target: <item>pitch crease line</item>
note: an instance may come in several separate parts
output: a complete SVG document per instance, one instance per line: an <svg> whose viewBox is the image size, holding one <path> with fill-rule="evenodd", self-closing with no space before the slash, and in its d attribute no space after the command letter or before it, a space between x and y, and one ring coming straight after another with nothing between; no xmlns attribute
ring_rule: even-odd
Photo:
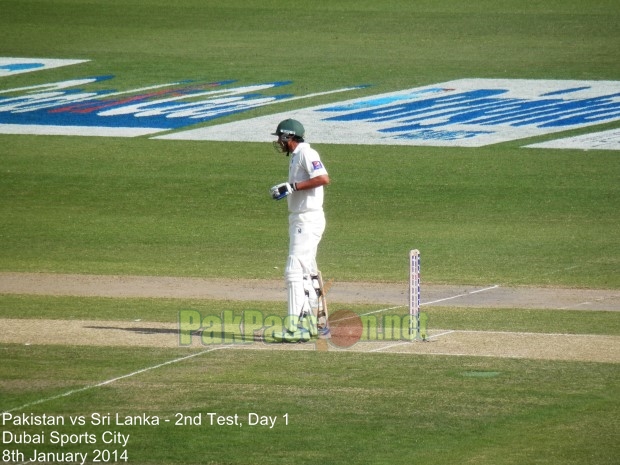
<svg viewBox="0 0 620 465"><path fill-rule="evenodd" d="M454 330L448 330L448 331L427 337L427 339L437 338L442 336L451 334L457 332Z"/></svg>
<svg viewBox="0 0 620 465"><path fill-rule="evenodd" d="M399 305L401 306L396 306L382 309L360 314L360 316L364 316L382 312L396 309L401 308L406 306L403 305Z"/></svg>
<svg viewBox="0 0 620 465"><path fill-rule="evenodd" d="M187 360L188 359L202 355L212 351L224 349L228 347L217 347L179 358L165 362L149 367L138 370L131 373L114 378L95 384L76 389L54 396L42 399L32 402L7 410L1 413L9 413L18 410L22 410L29 407L50 401L70 396L74 394L111 384L117 381L124 379L169 365Z"/></svg>
<svg viewBox="0 0 620 465"><path fill-rule="evenodd" d="M404 342L400 342L386 346L385 346L367 351L369 352L369 353L381 351L385 349L390 349L388 348L396 347L402 345L409 344L410 341L402 341Z"/></svg>
<svg viewBox="0 0 620 465"><path fill-rule="evenodd" d="M472 291L470 292L464 293L450 297L439 299L433 301L427 302L422 302L419 306L426 305L430 305L436 303L454 299L461 297L464 297L469 295L483 292L499 288L499 285L494 285L489 287Z"/></svg>
<svg viewBox="0 0 620 465"><path fill-rule="evenodd" d="M403 345L407 345L412 341L401 341L396 343L378 348L367 351L370 352L377 352L399 346ZM450 334L457 332L453 330L449 330L432 336L427 337L427 340Z"/></svg>
<svg viewBox="0 0 620 465"><path fill-rule="evenodd" d="M483 292L499 288L499 285L494 285L488 287L457 295L436 300L427 302L422 302L419 306L430 305L436 303L454 299L465 296L469 295ZM359 316L364 316L396 309L406 307L406 305L399 305L401 306L396 306L377 310L361 314Z"/></svg>

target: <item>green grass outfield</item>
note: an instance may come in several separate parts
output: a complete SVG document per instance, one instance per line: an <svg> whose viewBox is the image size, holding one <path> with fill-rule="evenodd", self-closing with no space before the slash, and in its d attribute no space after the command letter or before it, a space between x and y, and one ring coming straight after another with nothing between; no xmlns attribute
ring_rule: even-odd
<svg viewBox="0 0 620 465"><path fill-rule="evenodd" d="M453 283L523 285L550 285L616 288L620 285L618 269L619 188L617 152L546 151L520 148L461 150L433 148L366 148L343 146L322 148L333 180L326 192L327 228L318 258L325 275L338 281L405 281L409 248L419 248L422 252L424 280L428 283ZM114 274L263 278L281 278L288 243L286 204L270 201L268 188L286 175L286 161L266 144L208 144L146 140L129 142L96 138L68 138L1 136L12 150L2 156L2 237L2 270Z"/></svg>
<svg viewBox="0 0 620 465"><path fill-rule="evenodd" d="M0 443L1 459L10 463L14 451L31 451L88 452L92 464L94 449L127 450L127 463L168 464L358 463L363 464L615 464L619 455L619 363L606 363L433 355L193 348L157 348L37 345L36 334L43 320L86 319L173 322L182 308L216 313L224 308L269 310L280 303L64 298L0 295L0 318L22 319L31 328L34 344L0 344L0 412L85 417L85 426L0 426L2 432L46 433L45 444ZM99 85L123 90L181 80L237 80L241 85L291 79L288 90L297 96L365 83L372 86L346 94L347 99L464 78L508 78L620 80L620 7L616 1L420 1L376 0L289 2L282 1L42 0L1 0L0 5L0 56L89 59L80 65L0 78L0 90L90 76L115 75L114 80ZM523 285L620 289L620 160L617 152L522 148L550 136L473 149L317 145L333 180L326 193L328 227L318 257L325 276L340 281L406 282L408 249L420 248L422 256L425 283ZM0 135L0 271L281 279L287 244L286 207L269 199L268 188L286 177L286 159L274 153L270 145L110 138ZM428 308L431 326L453 329L619 336L618 312ZM160 426L92 425L93 414L161 416ZM263 108L226 121L336 101L343 95L327 96ZM97 443L61 446L50 443L53 431L96 436ZM245 426L208 426L208 412L246 418ZM246 424L250 412L279 417L274 428ZM127 446L101 443L105 430L131 434ZM173 426L178 414L188 419L201 415L202 425ZM103 461L126 463L118 454ZM361 313L374 310L362 305L352 309ZM599 129L620 128L615 122Z"/></svg>
<svg viewBox="0 0 620 465"><path fill-rule="evenodd" d="M45 432L51 441L52 434L95 434L98 444L64 447L65 450L91 452L102 446L100 437L108 430L130 435L127 447L107 446L109 450L128 451L128 463L216 464L337 463L401 464L417 462L503 464L514 463L613 464L617 456L618 369L616 364L557 362L476 357L424 356L280 351L268 353L256 350L207 350L199 356L107 384L19 410L35 414L63 414L69 424L62 427L4 427L11 431ZM121 376L188 355L180 350L28 346L3 347L3 383L13 387L1 397L3 406L16 407ZM118 426L113 419L110 426L92 426L92 414L125 416L144 415L160 416L160 425ZM246 419L249 413L279 417L274 427L250 426ZM208 412L232 418L236 413L242 426L209 424ZM175 425L179 414L193 418L201 414L202 425ZM88 426L71 427L70 416L85 416ZM20 447L28 457L34 448L45 450L61 448L28 446Z"/></svg>
<svg viewBox="0 0 620 465"><path fill-rule="evenodd" d="M187 79L206 80L237 79L241 84L290 79L292 93L304 94L360 84L373 85L346 96L379 93L466 77L585 79L618 79L620 39L617 28L618 9L616 2L547 2L530 6L517 2L362 2L314 2L308 6L283 2L161 2L4 1L0 25L1 53L6 56L46 56L90 59L86 64L2 78L3 89L84 76L114 74L113 86L121 90ZM333 180L326 197L328 228L318 258L326 276L339 280L401 281L409 248L419 248L423 253L425 282L522 285L526 284L620 288L618 254L620 160L615 152L526 149L522 140L475 149L414 147L318 145ZM286 159L275 154L269 144L222 143L78 137L0 136L0 216L0 270L236 277L280 277L287 243L285 205L269 200L268 188L286 177ZM293 108L293 102L254 111L240 118ZM280 16L291 10L301 25L295 28ZM315 104L343 97L325 96L311 101Z"/></svg>
<svg viewBox="0 0 620 465"><path fill-rule="evenodd" d="M269 351L261 344L178 348L112 347L73 345L69 339L67 346L23 345L2 345L2 393L0 411L16 415L62 415L66 424L50 426L14 426L9 418L2 429L13 434L45 435L45 442L88 434L96 443L70 444L62 448L29 444L4 449L19 450L28 458L35 450L60 450L92 454L103 449L120 454L127 450L127 463L348 463L391 464L431 461L435 463L469 462L487 464L518 463L614 463L617 453L619 374L615 363L577 362L507 358L330 351ZM269 312L274 303L247 303L200 300L80 298L75 297L3 296L0 300L6 318L23 318L33 341L50 318L69 320L99 319L104 329L106 321L174 322L179 312L190 309L209 315L225 309L238 313L248 309ZM549 334L562 332L576 337L586 335L620 336L620 313L544 310L441 308L428 308L431 328ZM250 413L277 418L274 425L250 425ZM102 444L110 438L110 432L129 435L127 446ZM150 424L128 424L127 415L131 418L149 416ZM369 306L347 306L362 315L377 308ZM70 419L83 416L85 424L73 426ZM110 418L110 424L100 424L101 418Z"/></svg>

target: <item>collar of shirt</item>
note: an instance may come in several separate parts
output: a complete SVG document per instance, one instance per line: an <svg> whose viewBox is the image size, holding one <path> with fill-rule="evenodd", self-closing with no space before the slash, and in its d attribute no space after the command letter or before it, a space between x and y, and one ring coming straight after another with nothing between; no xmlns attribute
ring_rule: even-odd
<svg viewBox="0 0 620 465"><path fill-rule="evenodd" d="M304 147L308 147L309 145L309 143L305 142L300 142L292 153L292 155L294 155L300 152Z"/></svg>

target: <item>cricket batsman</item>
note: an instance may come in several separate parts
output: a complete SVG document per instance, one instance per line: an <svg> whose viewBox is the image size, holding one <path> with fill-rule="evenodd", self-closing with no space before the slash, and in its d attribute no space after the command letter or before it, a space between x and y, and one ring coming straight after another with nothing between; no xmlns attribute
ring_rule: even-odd
<svg viewBox="0 0 620 465"><path fill-rule="evenodd" d="M278 151L290 157L288 181L273 186L270 191L273 199L278 200L287 198L289 214L289 248L284 275L287 291L288 311L284 331L274 333L273 339L282 342L306 342L313 336L328 338L329 334L325 313L323 321L319 323L322 281L316 260L317 250L326 225L323 208L324 186L330 182L329 175L320 158L319 153L304 141L305 129L299 121L292 119L287 119L280 122L272 135L277 136L274 146Z"/></svg>

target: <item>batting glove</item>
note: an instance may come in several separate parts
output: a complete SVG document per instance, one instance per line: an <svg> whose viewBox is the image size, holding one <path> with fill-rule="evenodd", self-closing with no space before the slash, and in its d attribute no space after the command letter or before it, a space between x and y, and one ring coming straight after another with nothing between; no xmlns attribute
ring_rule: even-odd
<svg viewBox="0 0 620 465"><path fill-rule="evenodd" d="M287 182L281 183L274 186L270 189L270 193L273 199L280 200L292 193L295 189L293 185L292 185Z"/></svg>

